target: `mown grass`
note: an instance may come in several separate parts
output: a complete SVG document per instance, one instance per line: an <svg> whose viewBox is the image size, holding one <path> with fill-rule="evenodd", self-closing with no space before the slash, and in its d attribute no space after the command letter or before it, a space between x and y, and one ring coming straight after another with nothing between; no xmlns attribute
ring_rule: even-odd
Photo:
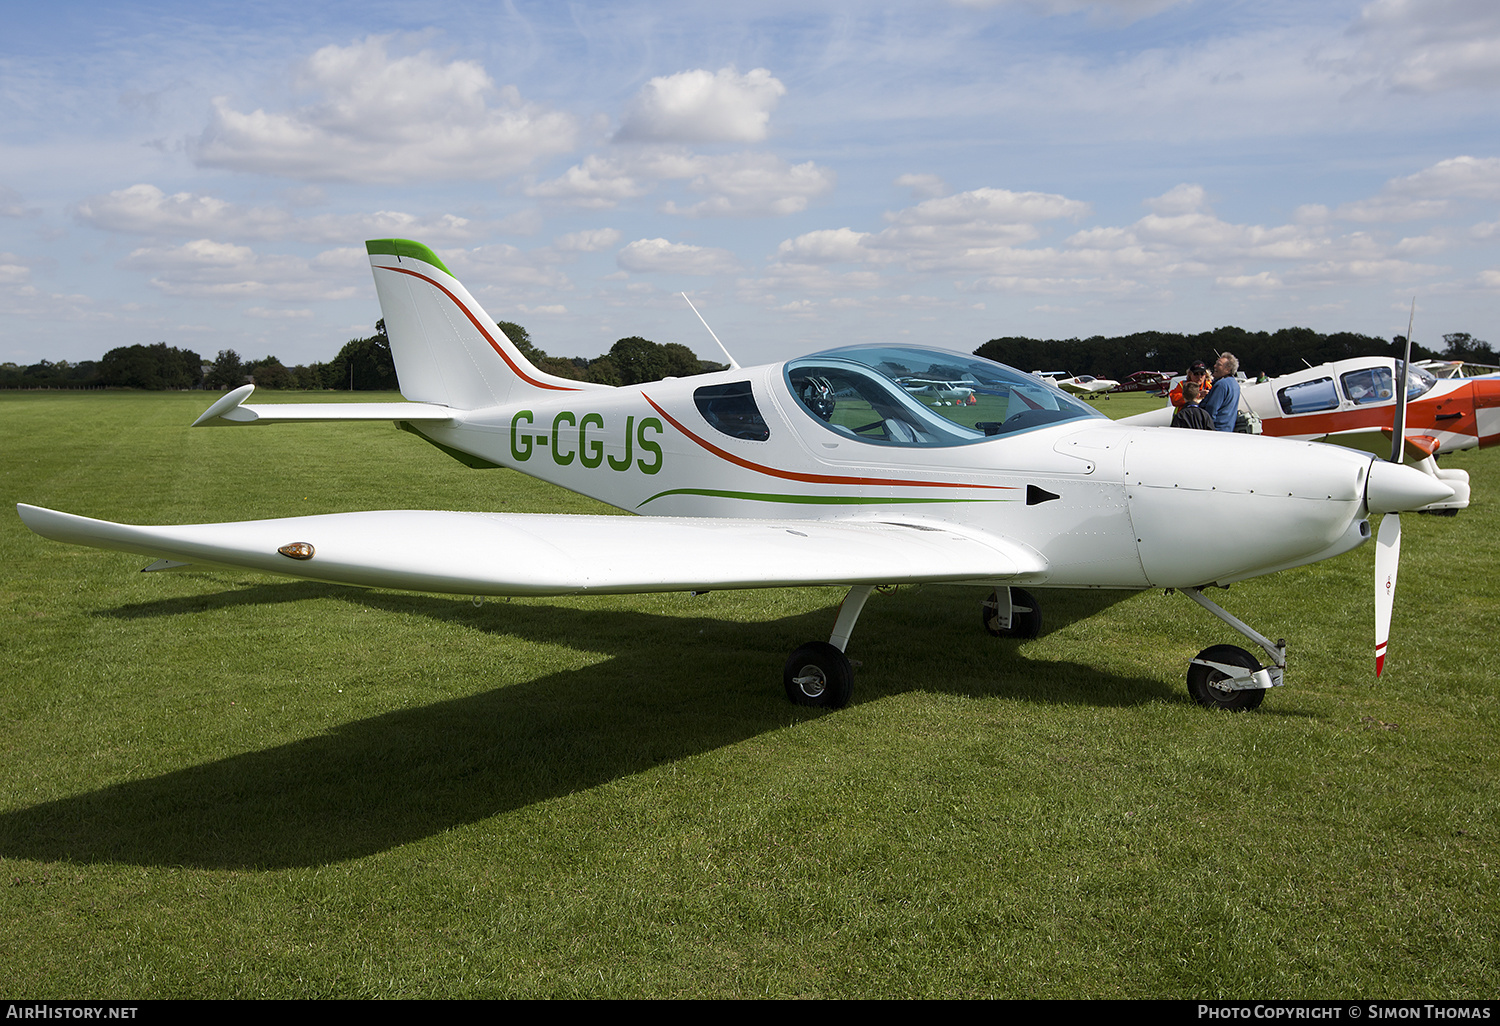
<svg viewBox="0 0 1500 1026"><path fill-rule="evenodd" d="M997 642L979 629L978 594L957 588L906 589L871 600L849 651L860 663L854 705L835 714L793 708L781 697L780 664L793 646L827 634L841 593L831 589L491 602L336 588L243 573L137 574L147 560L46 542L0 514L0 911L0 992L23 997L328 996L1493 997L1500 959L1497 796L1500 452L1454 455L1474 476L1474 506L1456 519L1407 517L1391 659L1382 683L1372 681L1371 550L1233 588L1222 604L1291 648L1289 682L1252 715L1213 715L1188 702L1181 676L1197 649L1236 637L1179 595L1043 592L1046 632L1032 643ZM470 471L410 435L373 425L189 431L204 395L0 395L2 498L134 522L188 522L373 508L601 511L594 503L506 471ZM1149 401L1115 398L1099 404L1117 416Z"/></svg>

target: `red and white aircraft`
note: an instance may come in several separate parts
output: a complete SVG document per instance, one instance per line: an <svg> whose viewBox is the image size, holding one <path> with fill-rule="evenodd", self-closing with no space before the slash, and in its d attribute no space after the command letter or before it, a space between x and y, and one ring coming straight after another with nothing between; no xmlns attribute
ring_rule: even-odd
<svg viewBox="0 0 1500 1026"><path fill-rule="evenodd" d="M1302 440L1330 442L1383 455L1391 451L1397 403L1394 380L1401 372L1401 362L1388 357L1364 357L1322 364L1260 383L1242 385L1240 408L1255 414L1265 436ZM1408 377L1404 438L1406 461L1454 487L1455 496L1430 511L1456 512L1468 505L1470 491L1467 471L1438 467L1433 457L1445 453L1500 443L1500 380L1481 378L1440 379L1414 364ZM1168 407L1125 419L1123 423L1167 425L1173 410Z"/></svg>
<svg viewBox="0 0 1500 1026"><path fill-rule="evenodd" d="M1398 362L1388 357L1366 357L1333 362L1242 388L1241 403L1261 419L1264 433L1276 437L1333 441L1381 453L1389 451L1396 398L1393 382L1400 372ZM1408 379L1405 441L1408 451L1427 456L1500 443L1500 380L1477 378L1440 379L1413 365Z"/></svg>
<svg viewBox="0 0 1500 1026"><path fill-rule="evenodd" d="M1035 636L1041 611L1029 588L1179 589L1261 647L1271 665L1234 646L1215 645L1191 660L1187 681L1194 700L1212 708L1247 709L1284 680L1285 644L1261 636L1207 599L1201 590L1333 557L1370 538L1370 518L1451 500L1453 489L1430 475L1348 449L1299 442L1122 426L1030 375L984 360L936 350L874 345L827 351L782 363L612 389L552 376L532 367L432 250L404 239L366 243L403 394L403 403L246 405L252 385L222 396L196 422L208 426L351 420L395 421L469 464L511 467L640 515L631 517L379 511L188 526L134 527L21 505L22 520L46 538L156 556L148 571L191 566L242 568L352 585L476 595L542 595L841 585L850 587L829 639L803 645L784 664L786 694L800 704L837 707L850 700L853 670L844 650L872 587L909 581L977 585L987 589L983 624L995 635ZM971 382L977 403L932 408L899 383L912 378ZM1377 625L1389 622L1391 587L1377 583ZM1377 564L1394 584L1394 561Z"/></svg>

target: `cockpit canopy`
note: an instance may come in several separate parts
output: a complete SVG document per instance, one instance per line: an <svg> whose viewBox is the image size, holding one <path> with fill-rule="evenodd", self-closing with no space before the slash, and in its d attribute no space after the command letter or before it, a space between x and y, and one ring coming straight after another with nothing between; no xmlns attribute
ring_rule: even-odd
<svg viewBox="0 0 1500 1026"><path fill-rule="evenodd" d="M821 352L785 364L786 384L806 412L835 432L875 444L906 446L947 446L967 444L1070 420L1104 417L1090 406L1038 378L994 362L935 349L886 346L856 346Z"/></svg>

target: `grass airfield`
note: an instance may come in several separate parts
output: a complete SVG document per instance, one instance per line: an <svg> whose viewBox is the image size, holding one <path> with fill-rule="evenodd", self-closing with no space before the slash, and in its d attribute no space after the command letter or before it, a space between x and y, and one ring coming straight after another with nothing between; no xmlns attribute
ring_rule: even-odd
<svg viewBox="0 0 1500 1026"><path fill-rule="evenodd" d="M350 589L230 572L138 574L149 559L61 545L31 535L12 512L17 500L127 522L196 522L401 507L603 513L596 503L508 471L472 471L389 425L292 425L243 430L188 430L208 394L0 393L0 682L0 991L11 997L867 997L1494 998L1500 963L1500 448L1445 458L1473 475L1473 507L1456 518L1406 516L1391 654L1381 683L1373 681L1373 545L1321 564L1237 585L1214 599L1269 636L1289 639L1289 684L1248 715L1211 714L1188 700L1182 676L1198 649L1239 637L1180 595L1041 591L1045 633L1033 642L997 641L980 629L979 591L926 586L871 598L849 650L859 667L853 706L831 713L792 707L781 694L781 662L797 644L828 635L842 591L833 589L498 601ZM1136 395L1097 401L1115 417L1155 401Z"/></svg>

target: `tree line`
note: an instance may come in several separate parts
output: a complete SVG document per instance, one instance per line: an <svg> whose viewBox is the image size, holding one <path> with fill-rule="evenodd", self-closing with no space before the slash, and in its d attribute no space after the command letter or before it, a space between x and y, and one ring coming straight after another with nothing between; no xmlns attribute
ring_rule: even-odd
<svg viewBox="0 0 1500 1026"><path fill-rule="evenodd" d="M194 352L160 343L115 348L96 361L44 361L28 366L0 362L0 388L126 388L166 390L205 388L224 391L248 382L264 389L395 391L398 387L394 361L382 318L371 336L349 340L330 362L286 367L275 355L247 361L233 350L222 350L209 362ZM1046 340L1017 337L994 338L977 348L974 354L1025 370L1062 370L1118 379L1142 369L1183 371L1197 359L1211 363L1218 352L1234 352L1246 374L1277 376L1311 365L1359 356L1400 355L1406 341L1345 332L1326 334L1299 327L1257 333L1231 326L1191 335L1149 331L1128 335ZM523 325L500 321L500 328L537 368L560 377L611 385L631 385L672 376L683 377L725 368L723 364L700 360L688 347L677 343L659 344L638 336L618 339L608 352L591 359L550 356L534 344ZM1446 334L1441 352L1414 343L1413 359L1446 359L1500 366L1500 357L1489 343L1462 332Z"/></svg>
<svg viewBox="0 0 1500 1026"><path fill-rule="evenodd" d="M123 346L109 351L98 361L44 361L25 367L12 363L0 363L0 388L130 388L150 390L208 389L225 391L250 382L260 389L397 391L398 387L395 365L382 318L371 336L349 340L331 361L288 367L273 355L249 361L232 349L221 350L211 362L192 351L160 344ZM636 384L672 376L684 377L721 369L726 365L700 360L688 347L677 343L659 344L636 335L618 340L608 352L592 359L551 357L532 342L526 328L513 322L500 322L501 329L537 368L557 376L612 385Z"/></svg>
<svg viewBox="0 0 1500 1026"><path fill-rule="evenodd" d="M1229 326L1191 335L1150 331L1121 336L1096 335L1086 339L1042 340L1020 337L995 338L981 345L974 354L1024 370L1060 370L1119 380L1138 370L1183 371L1197 360L1212 365L1218 353L1231 352L1239 358L1240 368L1252 377L1262 373L1273 377L1327 362L1355 357L1403 355L1405 344L1403 335L1390 340L1349 332L1323 334L1301 326L1270 332L1252 332ZM1464 332L1443 335L1445 347L1441 352L1413 343L1413 360L1448 359L1495 365L1500 359L1489 344Z"/></svg>

